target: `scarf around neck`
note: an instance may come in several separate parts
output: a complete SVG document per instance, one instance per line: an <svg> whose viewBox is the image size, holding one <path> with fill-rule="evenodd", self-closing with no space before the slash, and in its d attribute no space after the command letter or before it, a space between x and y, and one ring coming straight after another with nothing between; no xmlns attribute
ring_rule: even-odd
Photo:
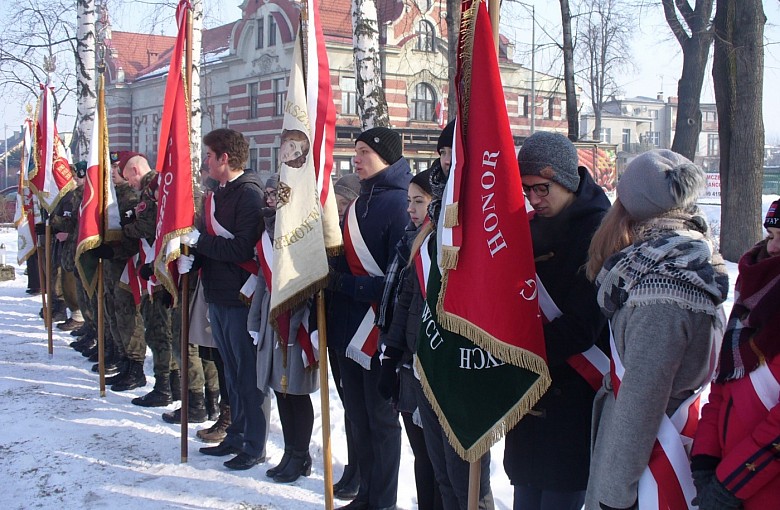
<svg viewBox="0 0 780 510"><path fill-rule="evenodd" d="M722 344L717 377L718 382L740 379L777 355L780 351L780 336L777 331L780 320L780 256L771 257L766 252L766 241L762 241L742 256L738 264L739 274L735 286L735 300L727 325Z"/></svg>
<svg viewBox="0 0 780 510"><path fill-rule="evenodd" d="M636 231L637 239L634 243L608 258L596 279L598 304L609 319L624 305L639 306L647 304L672 303L691 310L718 317L717 306L726 299L728 292L728 275L720 254L713 254L713 243L707 232L706 222L693 211L674 211L664 216L651 219L638 225Z"/></svg>

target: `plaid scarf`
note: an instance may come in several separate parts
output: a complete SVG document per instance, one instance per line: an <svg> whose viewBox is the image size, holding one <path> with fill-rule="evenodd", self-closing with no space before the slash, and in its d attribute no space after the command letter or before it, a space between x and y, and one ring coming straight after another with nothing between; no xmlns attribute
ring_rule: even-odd
<svg viewBox="0 0 780 510"><path fill-rule="evenodd" d="M780 256L770 257L766 251L766 240L763 240L742 256L738 264L739 274L735 286L735 302L729 318L721 349L718 371L717 382L739 379L757 368L780 352L780 338L777 333L780 322Z"/></svg>
<svg viewBox="0 0 780 510"><path fill-rule="evenodd" d="M392 320L393 310L401 289L399 283L403 281L406 268L410 255L411 247L419 230L411 221L407 226L404 235L398 242L396 246L396 255L388 267L385 273L385 281L382 296L375 321L376 326L381 330L386 331L389 327Z"/></svg>
<svg viewBox="0 0 780 510"><path fill-rule="evenodd" d="M696 210L686 212L677 210L664 216L647 220L636 227L636 242L608 258L596 279L598 303L607 317L611 318L618 309L625 305L634 306L659 303L673 303L690 310L703 312L718 318L717 307L726 299L728 292L728 275L720 254L713 254L712 241L707 233L707 225L703 218L695 215Z"/></svg>

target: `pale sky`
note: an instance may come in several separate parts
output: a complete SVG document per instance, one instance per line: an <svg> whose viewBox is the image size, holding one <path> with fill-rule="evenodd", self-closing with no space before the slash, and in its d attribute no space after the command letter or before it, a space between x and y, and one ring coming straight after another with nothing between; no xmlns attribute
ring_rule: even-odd
<svg viewBox="0 0 780 510"><path fill-rule="evenodd" d="M640 96L654 97L662 91L665 98L677 94L677 85L682 63L681 51L663 17L659 1L657 7L646 11L636 18L637 25L632 43L636 71L623 73L624 77L618 82L625 97ZM771 93L770 84L780 83L780 2L773 0L764 0L764 7L767 20L765 32L764 118L767 144L780 145L780 103L780 96ZM522 3L527 6L534 5L536 17L536 71L554 74L562 73L559 50L552 48L552 37L560 38L560 9L558 0L529 0ZM128 0L113 1L112 25L115 30L161 32L172 34L175 30L174 7L159 9L157 14L141 13L144 3ZM531 29L530 10L512 0L505 0L502 12L501 32L516 43L515 59L530 68ZM205 0L207 26L215 26L237 19L240 15L239 2L235 0L223 0L216 2ZM2 108L9 135L23 120L23 105L6 104ZM708 69L702 93L702 102L714 102L711 73ZM75 105L62 112L70 115L61 122L60 130L67 131L72 129ZM587 97L582 97L581 102L586 106L589 101Z"/></svg>

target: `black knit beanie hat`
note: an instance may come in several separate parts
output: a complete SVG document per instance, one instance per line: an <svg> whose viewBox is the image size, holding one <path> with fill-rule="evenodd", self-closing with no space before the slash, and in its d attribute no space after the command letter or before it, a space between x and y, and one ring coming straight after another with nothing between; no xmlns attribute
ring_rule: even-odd
<svg viewBox="0 0 780 510"><path fill-rule="evenodd" d="M411 183L415 184L421 188L427 195L432 195L432 191L430 179L431 170L425 170L418 173L411 178Z"/></svg>
<svg viewBox="0 0 780 510"><path fill-rule="evenodd" d="M517 157L521 176L534 175L549 179L559 184L575 194L579 186L580 178L578 170L578 156L575 146L567 137L559 133L541 131L537 131L526 139L521 147Z"/></svg>
<svg viewBox="0 0 780 510"><path fill-rule="evenodd" d="M439 153L443 147L453 147L454 130L455 126L455 121L454 119L445 126L440 135L438 139L437 146L437 153Z"/></svg>
<svg viewBox="0 0 780 510"><path fill-rule="evenodd" d="M361 141L365 143L381 157L390 166L402 158L402 143L400 135L391 129L384 127L375 127L362 132L358 137L356 142Z"/></svg>

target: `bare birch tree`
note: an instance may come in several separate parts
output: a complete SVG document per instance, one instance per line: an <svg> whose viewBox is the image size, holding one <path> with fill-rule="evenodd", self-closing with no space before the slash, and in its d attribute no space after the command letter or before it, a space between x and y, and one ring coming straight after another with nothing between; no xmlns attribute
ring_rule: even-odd
<svg viewBox="0 0 780 510"><path fill-rule="evenodd" d="M363 129L380 126L389 126L389 114L382 81L382 73L380 55L380 35L377 10L375 0L352 0L352 15L354 59L357 95L357 103Z"/></svg>
<svg viewBox="0 0 780 510"><path fill-rule="evenodd" d="M200 75L202 56L203 6L202 0L192 0L192 59L191 82L191 115L190 138L192 166L193 180L198 181L200 177L201 155L202 120Z"/></svg>
<svg viewBox="0 0 780 510"><path fill-rule="evenodd" d="M74 161L83 160L88 157L90 148L92 129L95 118L96 104L97 100L96 89L96 9L95 0L77 0L76 71L76 97L77 103L76 136L77 143Z"/></svg>

